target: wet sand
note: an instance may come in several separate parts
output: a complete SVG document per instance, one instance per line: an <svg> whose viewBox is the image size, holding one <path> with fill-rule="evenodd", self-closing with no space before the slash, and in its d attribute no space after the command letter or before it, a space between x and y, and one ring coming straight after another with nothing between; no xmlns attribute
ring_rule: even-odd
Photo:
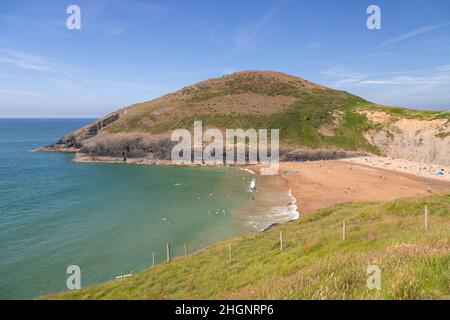
<svg viewBox="0 0 450 320"><path fill-rule="evenodd" d="M378 201L387 201L405 197L424 196L439 192L450 191L450 181L422 176L359 164L339 160L304 162L286 162L280 163L280 169L277 176L287 180L293 196L297 199L297 205L300 215L309 214L319 209L340 203L351 202ZM259 173L260 165L247 167Z"/></svg>

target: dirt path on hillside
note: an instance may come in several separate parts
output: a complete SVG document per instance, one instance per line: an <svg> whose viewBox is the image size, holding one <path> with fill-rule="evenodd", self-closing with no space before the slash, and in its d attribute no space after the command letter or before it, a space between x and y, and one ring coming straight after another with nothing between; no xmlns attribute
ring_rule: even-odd
<svg viewBox="0 0 450 320"><path fill-rule="evenodd" d="M404 197L424 196L435 192L450 191L450 181L445 181L399 172L336 160L327 161L305 162L290 162L280 163L279 175L288 181L293 195L297 200L297 204L300 214L307 214L326 207L339 203L359 201L387 201ZM252 168L258 170L259 165Z"/></svg>

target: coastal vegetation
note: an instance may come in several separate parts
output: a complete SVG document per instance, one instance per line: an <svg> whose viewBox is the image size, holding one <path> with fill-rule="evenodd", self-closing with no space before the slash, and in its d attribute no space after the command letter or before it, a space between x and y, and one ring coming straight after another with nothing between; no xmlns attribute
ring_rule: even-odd
<svg viewBox="0 0 450 320"><path fill-rule="evenodd" d="M401 199L385 203L354 203L340 204L303 217L296 221L277 226L265 232L249 234L216 244L200 252L190 255L188 260L182 257L136 274L129 278L117 280L75 291L46 296L45 299L346 299L450 299L450 193L445 193L421 198ZM375 265L381 269L381 290L369 290L367 286L367 267ZM428 208L429 230L424 229L424 207ZM342 240L342 223L346 220L346 238ZM283 233L283 252L280 251L279 234ZM232 258L229 260L229 244L232 249Z"/></svg>

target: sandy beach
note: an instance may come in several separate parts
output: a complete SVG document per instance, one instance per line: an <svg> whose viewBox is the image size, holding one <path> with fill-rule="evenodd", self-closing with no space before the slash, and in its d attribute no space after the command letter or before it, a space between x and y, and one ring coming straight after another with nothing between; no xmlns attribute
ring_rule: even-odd
<svg viewBox="0 0 450 320"><path fill-rule="evenodd" d="M347 162L365 165L373 167L386 169L394 171L402 172L414 175L444 180L445 181L450 181L450 165L430 164L397 158L376 156L364 156L366 157L361 157L345 159L341 160Z"/></svg>
<svg viewBox="0 0 450 320"><path fill-rule="evenodd" d="M419 196L423 196L439 192L450 191L450 180L429 173L427 177L425 174L418 175L410 162L411 167L409 171L405 169L394 171L392 167L384 168L383 163L377 156L368 161L360 158L354 159L307 162L281 162L278 176L288 181L292 195L296 198L298 210L301 215L311 213L319 209L340 203L359 201L387 201L399 198ZM250 166L253 171L259 171L260 165ZM421 166L416 162L414 168ZM431 166L437 168L442 166Z"/></svg>

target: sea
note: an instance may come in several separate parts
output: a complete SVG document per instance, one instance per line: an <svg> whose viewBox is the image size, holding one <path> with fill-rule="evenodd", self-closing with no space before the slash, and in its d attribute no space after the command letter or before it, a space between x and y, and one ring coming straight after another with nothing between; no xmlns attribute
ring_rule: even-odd
<svg viewBox="0 0 450 320"><path fill-rule="evenodd" d="M191 253L219 241L249 232L257 232L269 224L290 219L296 212L285 182L280 179L261 178L250 171L224 167L185 167L123 164L73 163L73 153L37 152L36 148L51 144L66 134L91 122L94 119L0 119L0 299L33 299L50 293L67 291L68 267L74 265L80 267L82 288L113 279L122 274L136 273L152 266L154 256L156 265L166 260L166 244L170 244L172 257L183 255L185 244ZM254 178L257 182L257 192L250 192L249 185Z"/></svg>

